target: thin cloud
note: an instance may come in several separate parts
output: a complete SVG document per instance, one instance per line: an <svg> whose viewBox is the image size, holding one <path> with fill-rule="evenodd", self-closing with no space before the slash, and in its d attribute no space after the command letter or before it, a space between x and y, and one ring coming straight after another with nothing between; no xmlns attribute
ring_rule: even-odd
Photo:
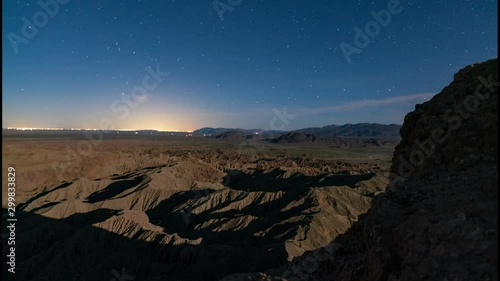
<svg viewBox="0 0 500 281"><path fill-rule="evenodd" d="M420 94L415 94L398 96L380 99L373 99L361 100L345 103L340 105L317 108L300 109L299 108L297 112L301 115L313 115L329 113L340 112L345 112L364 109L369 107L373 107L385 105L400 104L409 102L420 101L424 101L429 99L433 97L436 93L418 93Z"/></svg>

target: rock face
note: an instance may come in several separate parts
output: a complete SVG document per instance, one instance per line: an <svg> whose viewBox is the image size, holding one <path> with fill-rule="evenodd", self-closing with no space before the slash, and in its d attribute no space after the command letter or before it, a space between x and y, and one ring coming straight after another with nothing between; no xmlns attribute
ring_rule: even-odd
<svg viewBox="0 0 500 281"><path fill-rule="evenodd" d="M446 171L469 167L480 161L496 161L497 149L497 105L498 97L496 88L498 74L497 59L478 64L471 65L461 70L456 74L452 83L429 101L423 104L417 105L415 110L406 116L401 132L402 140L395 150L391 172L395 175L406 178L420 177L440 171Z"/></svg>
<svg viewBox="0 0 500 281"><path fill-rule="evenodd" d="M282 277L286 280L333 280L338 281L371 280L497 280L497 226L498 222L497 209L498 189L497 160L497 80L497 59L466 67L455 75L454 81L430 101L416 106L416 110L407 115L401 131L402 139L395 151L391 170L393 179L387 192L374 197L371 208L352 227L323 250L327 255L318 255L312 252L295 259L290 265L268 274ZM426 153L419 161L417 148Z"/></svg>

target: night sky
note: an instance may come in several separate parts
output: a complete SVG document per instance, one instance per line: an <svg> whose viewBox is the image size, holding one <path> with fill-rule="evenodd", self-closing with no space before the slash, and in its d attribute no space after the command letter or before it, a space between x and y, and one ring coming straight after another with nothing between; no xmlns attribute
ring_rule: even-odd
<svg viewBox="0 0 500 281"><path fill-rule="evenodd" d="M406 113L413 110L415 104L424 102L450 83L455 72L469 64L497 57L497 1L401 1L398 7L394 1L226 0L155 0L122 1L78 0L41 0L51 4L46 11L35 1L19 1L3 0L3 127L109 128L124 129L192 130L205 126L269 129L271 119L286 106L286 113L293 116L280 129L290 130L304 127L363 122L401 124ZM363 31L370 21L372 29L368 45L357 48L355 43L356 27ZM391 19L378 24L371 12L391 14ZM341 47L342 42L357 49L347 60Z"/></svg>

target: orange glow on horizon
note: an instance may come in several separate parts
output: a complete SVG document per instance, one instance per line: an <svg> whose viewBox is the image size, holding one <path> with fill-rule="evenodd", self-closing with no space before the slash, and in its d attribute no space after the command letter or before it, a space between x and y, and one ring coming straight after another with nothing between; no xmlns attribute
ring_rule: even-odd
<svg viewBox="0 0 500 281"><path fill-rule="evenodd" d="M5 129L8 130L29 131L37 130L40 131L42 130L51 131L72 130L79 131L85 130L86 131L98 131L102 129L94 128L62 128L48 127L44 128L38 127L5 127L1 129ZM144 128L137 128L133 129L125 128L116 128L112 130L115 131L133 131L152 130L160 132L186 132L191 133L194 131L190 130L172 130L166 129Z"/></svg>

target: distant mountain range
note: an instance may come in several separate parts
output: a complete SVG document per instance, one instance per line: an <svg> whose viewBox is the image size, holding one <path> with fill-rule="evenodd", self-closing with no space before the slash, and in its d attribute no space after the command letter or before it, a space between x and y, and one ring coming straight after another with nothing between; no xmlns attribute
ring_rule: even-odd
<svg viewBox="0 0 500 281"><path fill-rule="evenodd" d="M394 136L400 136L400 131L401 125L394 124L384 125L386 124L368 123L358 123L359 124L334 125L330 125L319 128L307 128L296 130L298 132L309 134L317 136L328 137L363 137Z"/></svg>
<svg viewBox="0 0 500 281"><path fill-rule="evenodd" d="M307 128L291 131L269 131L258 129L252 129L248 130L244 129L224 128L213 128L207 127L199 129L193 132L193 135L212 136L217 136L224 133L237 131L245 135L260 135L264 138L268 137L277 138L287 133L296 132L319 137L378 137L385 136L383 137L400 136L400 131L401 125L393 124L385 125L387 124L367 123L359 123L355 124L335 125L330 125L322 127L315 127Z"/></svg>
<svg viewBox="0 0 500 281"><path fill-rule="evenodd" d="M220 135L225 135L225 133L236 132L240 134L249 135L247 136L254 135L259 135L264 138L269 137L276 137L288 132L286 131L273 130L251 129L229 128L216 128L206 127L194 131L191 133L195 136L212 136L214 137Z"/></svg>
<svg viewBox="0 0 500 281"><path fill-rule="evenodd" d="M356 124L336 125L330 125L322 127L313 127L290 131L254 129L226 128L218 128L206 127L190 132L161 131L155 130L97 130L104 134L137 135L153 135L164 136L168 135L177 136L193 136L212 137L224 139L239 139L243 138L250 139L272 139L276 140L282 136L293 133L292 135L288 135L285 139L294 142L300 140L300 142L315 141L315 142L320 140L315 138L336 137L399 137L401 125L393 124L360 123ZM96 130L91 129L51 128L2 128L2 135L30 133L36 133L45 135L54 133L71 135L83 132L95 133Z"/></svg>

